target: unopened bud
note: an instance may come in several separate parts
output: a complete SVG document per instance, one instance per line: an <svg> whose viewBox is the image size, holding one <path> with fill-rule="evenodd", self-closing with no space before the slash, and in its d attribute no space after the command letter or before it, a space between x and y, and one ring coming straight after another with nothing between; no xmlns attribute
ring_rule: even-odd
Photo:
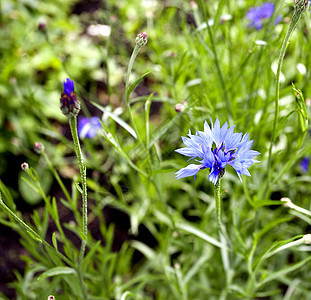
<svg viewBox="0 0 311 300"><path fill-rule="evenodd" d="M183 104L179 103L175 105L175 111L178 112L183 112L185 108L185 106Z"/></svg>
<svg viewBox="0 0 311 300"><path fill-rule="evenodd" d="M299 13L300 14L306 11L310 6L310 0L296 0L294 6L295 12Z"/></svg>
<svg viewBox="0 0 311 300"><path fill-rule="evenodd" d="M39 154L42 154L44 151L44 145L42 143L36 142L35 141L34 147L34 151Z"/></svg>
<svg viewBox="0 0 311 300"><path fill-rule="evenodd" d="M46 29L46 24L42 22L41 21L38 25L38 29L41 31L45 31Z"/></svg>
<svg viewBox="0 0 311 300"><path fill-rule="evenodd" d="M28 163L25 162L21 164L21 169L25 171L29 169L29 167Z"/></svg>
<svg viewBox="0 0 311 300"><path fill-rule="evenodd" d="M307 234L303 236L303 240L305 244L311 244L311 234Z"/></svg>
<svg viewBox="0 0 311 300"><path fill-rule="evenodd" d="M51 294L48 298L48 300L55 300L55 297L52 295Z"/></svg>
<svg viewBox="0 0 311 300"><path fill-rule="evenodd" d="M73 81L68 78L63 83L64 89L60 99L60 106L62 113L66 116L70 118L70 117L75 116L75 117L79 114L80 108L80 103L77 99L76 95L74 92L74 81Z"/></svg>
<svg viewBox="0 0 311 300"><path fill-rule="evenodd" d="M146 45L148 41L148 37L146 32L141 32L143 33L138 34L135 40L136 43L140 48Z"/></svg>

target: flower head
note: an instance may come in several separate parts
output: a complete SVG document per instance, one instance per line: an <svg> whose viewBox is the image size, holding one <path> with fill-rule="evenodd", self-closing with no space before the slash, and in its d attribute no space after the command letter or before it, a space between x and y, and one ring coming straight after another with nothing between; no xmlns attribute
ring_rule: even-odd
<svg viewBox="0 0 311 300"><path fill-rule="evenodd" d="M257 30L261 30L263 26L264 19L270 18L273 14L274 10L274 4L272 3L266 2L268 3L263 3L260 7L256 7L250 8L246 15L247 19L251 21L249 25L249 27L253 27L257 29ZM282 17L278 15L275 21L275 25L279 23Z"/></svg>
<svg viewBox="0 0 311 300"><path fill-rule="evenodd" d="M300 165L301 169L303 173L307 173L309 171L310 159L309 157L305 157L301 160Z"/></svg>
<svg viewBox="0 0 311 300"><path fill-rule="evenodd" d="M296 12L298 12L300 14L304 12L310 7L310 3L311 1L309 0L295 0L294 8Z"/></svg>
<svg viewBox="0 0 311 300"><path fill-rule="evenodd" d="M251 176L247 168L257 161L252 158L260 153L250 149L252 145L253 141L249 139L249 134L234 133L235 126L228 128L228 124L227 122L221 127L218 119L216 119L215 124L210 127L205 120L204 131L197 131L195 135L192 135L190 130L188 136L189 137L181 137L186 147L177 150L175 151L181 154L190 157L190 160L196 158L196 161L201 164L191 164L175 173L177 178L178 179L196 175L200 170L208 168L211 170L208 178L214 185L224 175L226 165L231 165L236 171L236 172L242 182L241 175Z"/></svg>
<svg viewBox="0 0 311 300"><path fill-rule="evenodd" d="M135 41L138 47L139 46L141 48L146 45L148 41L148 37L146 32L141 32L143 33L138 34L135 40Z"/></svg>
<svg viewBox="0 0 311 300"><path fill-rule="evenodd" d="M78 134L80 138L89 138L91 139L95 137L99 129L101 129L101 125L100 121L98 117L87 118L85 117L80 117L78 121Z"/></svg>
<svg viewBox="0 0 311 300"><path fill-rule="evenodd" d="M77 116L80 110L80 103L77 99L76 95L74 92L74 81L73 81L68 78L63 82L64 89L60 99L60 106L62 113L68 117Z"/></svg>

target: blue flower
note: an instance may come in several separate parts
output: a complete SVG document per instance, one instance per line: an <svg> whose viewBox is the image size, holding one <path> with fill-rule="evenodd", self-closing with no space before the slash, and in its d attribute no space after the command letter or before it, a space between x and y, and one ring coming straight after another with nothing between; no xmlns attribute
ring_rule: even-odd
<svg viewBox="0 0 311 300"><path fill-rule="evenodd" d="M61 94L60 103L60 108L63 114L67 116L68 117L77 116L80 110L80 103L77 99L76 95L74 92L74 81L73 81L68 78L63 82L63 93Z"/></svg>
<svg viewBox="0 0 311 300"><path fill-rule="evenodd" d="M228 128L228 124L227 122L221 127L218 119L216 119L215 124L210 127L205 120L204 131L197 131L195 135L192 135L190 129L189 132L188 137L181 137L186 147L177 150L175 151L190 158L189 160L194 159L201 164L191 164L175 173L177 179L178 179L190 176L195 176L200 170L208 168L211 170L208 178L214 185L224 175L226 165L231 165L236 171L236 172L242 182L241 175L251 176L247 168L249 168L254 162L258 162L252 158L260 154L260 153L250 149L252 145L253 141L249 139L249 134L234 133L235 126Z"/></svg>
<svg viewBox="0 0 311 300"><path fill-rule="evenodd" d="M303 173L307 173L309 171L310 159L309 157L305 157L301 160L300 165L301 168Z"/></svg>
<svg viewBox="0 0 311 300"><path fill-rule="evenodd" d="M261 7L258 7L250 8L246 15L247 19L251 21L249 25L249 27L253 27L257 29L257 30L261 30L263 26L263 20L269 18L273 15L274 9L274 4L272 3L267 2L262 4ZM282 18L281 15L277 16L275 21L275 25L279 23Z"/></svg>
<svg viewBox="0 0 311 300"><path fill-rule="evenodd" d="M99 129L101 129L101 125L100 121L98 117L94 117L90 118L82 117L78 119L78 134L80 138L89 138L91 139L95 137Z"/></svg>

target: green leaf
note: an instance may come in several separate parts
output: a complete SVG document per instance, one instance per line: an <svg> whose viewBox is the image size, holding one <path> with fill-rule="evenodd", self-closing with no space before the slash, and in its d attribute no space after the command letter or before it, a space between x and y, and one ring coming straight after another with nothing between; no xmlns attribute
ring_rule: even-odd
<svg viewBox="0 0 311 300"><path fill-rule="evenodd" d="M75 185L77 189L81 194L82 196L83 192L80 186L79 187L79 183L75 183Z"/></svg>
<svg viewBox="0 0 311 300"><path fill-rule="evenodd" d="M55 276L60 275L72 274L76 274L76 270L72 268L68 267L55 267L48 270L41 274L40 275L37 279L38 280L46 279L46 278Z"/></svg>
<svg viewBox="0 0 311 300"><path fill-rule="evenodd" d="M140 82L141 81L143 81L141 80L152 72L147 72L144 74L132 83L128 89L126 93L127 99L128 102L129 100L130 95L135 88Z"/></svg>
<svg viewBox="0 0 311 300"><path fill-rule="evenodd" d="M215 246L221 248L227 248L214 238L208 235L199 229L196 228L189 224L181 223L179 223L175 226L178 228L188 232L189 233L193 234L198 237Z"/></svg>
<svg viewBox="0 0 311 300"><path fill-rule="evenodd" d="M106 109L100 105L96 103L91 101L92 104L100 110L105 113L110 117L117 123L121 126L127 131L136 139L137 139L137 136L133 128L116 115Z"/></svg>
<svg viewBox="0 0 311 300"><path fill-rule="evenodd" d="M4 201L9 208L13 211L17 210L16 209L16 205L15 205L13 197L12 198L11 194L7 188L0 179L0 191L3 195Z"/></svg>
<svg viewBox="0 0 311 300"><path fill-rule="evenodd" d="M55 232L53 232L52 237L52 241L53 245L56 249L57 251L58 249L58 248L56 236Z"/></svg>

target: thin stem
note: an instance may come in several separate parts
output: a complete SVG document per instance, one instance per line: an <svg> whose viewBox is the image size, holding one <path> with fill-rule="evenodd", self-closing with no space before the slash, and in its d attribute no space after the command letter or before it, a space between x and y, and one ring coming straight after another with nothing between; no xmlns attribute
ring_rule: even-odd
<svg viewBox="0 0 311 300"><path fill-rule="evenodd" d="M271 173L272 155L272 151L275 140L277 136L276 130L277 128L279 113L279 101L280 79L280 75L283 62L287 47L291 36L298 22L301 14L295 11L294 13L288 30L282 45L278 61L278 66L276 74L275 105L275 112L274 116L273 129L270 142L269 153L267 168L267 182L265 192L267 194L269 189Z"/></svg>
<svg viewBox="0 0 311 300"><path fill-rule="evenodd" d="M42 154L48 165L50 169L58 183L62 190L65 196L70 203L71 200L71 196L70 196L68 191L64 185L61 179L47 155L44 151Z"/></svg>
<svg viewBox="0 0 311 300"><path fill-rule="evenodd" d="M140 140L140 136L136 126L130 105L130 101L129 84L129 79L133 66L135 60L141 48L137 45L136 45L131 56L126 76L126 87L125 91L126 95L126 101L127 107L130 117L130 119L134 129L137 136L138 140Z"/></svg>
<svg viewBox="0 0 311 300"><path fill-rule="evenodd" d="M44 245L46 248L50 250L58 257L72 267L75 267L73 263L66 257L56 249L49 244L36 232L24 222L12 211L8 208L4 202L3 203L1 192L0 194L0 206L4 209L7 214L13 218L16 222L20 224L23 229L31 236L33 237L33 239Z"/></svg>
<svg viewBox="0 0 311 300"><path fill-rule="evenodd" d="M86 172L86 167L83 160L83 157L81 149L77 131L77 120L75 116L69 118L69 123L74 143L76 155L78 159L78 162L80 170L82 186L82 231L81 236L82 240L79 259L79 260L80 265L84 257L86 245L87 233L88 229L87 228L87 195Z"/></svg>
<svg viewBox="0 0 311 300"><path fill-rule="evenodd" d="M222 229L221 214L221 207L220 190L220 180L219 178L215 186L215 194L216 206L216 210L217 224L219 232L222 232L223 228Z"/></svg>

